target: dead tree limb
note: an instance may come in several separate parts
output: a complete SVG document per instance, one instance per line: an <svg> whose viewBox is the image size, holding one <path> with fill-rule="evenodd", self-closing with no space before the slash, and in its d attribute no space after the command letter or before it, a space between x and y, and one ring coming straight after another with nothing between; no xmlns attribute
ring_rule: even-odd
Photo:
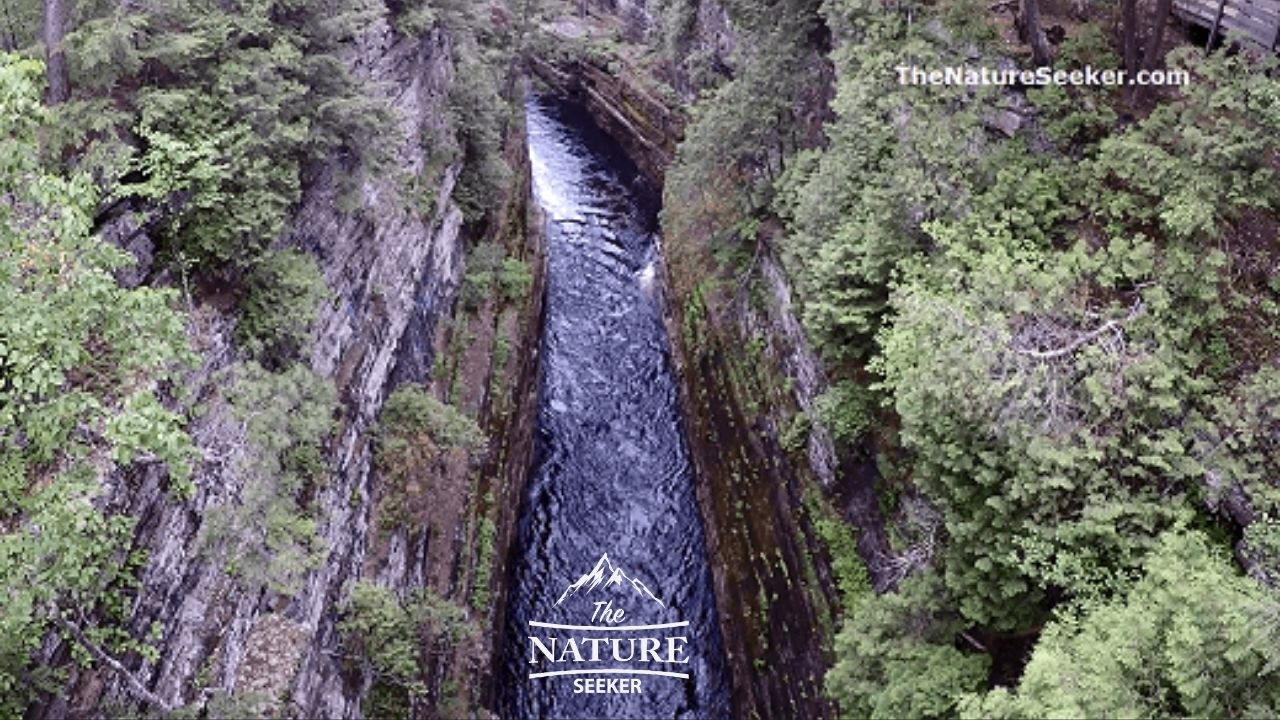
<svg viewBox="0 0 1280 720"><path fill-rule="evenodd" d="M1083 346L1117 328L1122 324L1131 321L1142 313L1143 304L1140 300L1130 311L1126 318L1110 320L1097 328L1081 335L1065 345L1060 347L1048 350L1030 350L1020 349L1016 351L1021 355L1043 360L1056 358L1071 354Z"/></svg>
<svg viewBox="0 0 1280 720"><path fill-rule="evenodd" d="M148 689L135 675L118 660L110 655L86 636L79 626L63 617L60 612L56 611L52 615L56 624L65 631L93 657L111 669L124 680L130 691L137 699L153 706L167 714L174 710L173 706Z"/></svg>

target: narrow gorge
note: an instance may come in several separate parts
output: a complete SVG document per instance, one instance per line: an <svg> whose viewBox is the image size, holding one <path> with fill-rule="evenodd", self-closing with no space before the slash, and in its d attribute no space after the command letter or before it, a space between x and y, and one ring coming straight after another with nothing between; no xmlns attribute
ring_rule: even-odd
<svg viewBox="0 0 1280 720"><path fill-rule="evenodd" d="M1280 245L1280 109L1271 48L1206 27L1185 2L778 0L180 0L156 4L11 0L0 15L0 577L0 718L690 718L1270 716L1280 711ZM1048 71L1113 67L1144 81L1096 85ZM932 82L941 68L1000 71L1017 83Z"/></svg>
<svg viewBox="0 0 1280 720"><path fill-rule="evenodd" d="M657 225L662 180L680 136L682 110L591 64L529 56L535 82L556 100L529 100L529 116L510 119L496 149L508 171L477 219L458 201L460 186L482 161L467 149L450 160L431 145L470 131L456 124L460 44L477 42L442 24L418 37L403 34L394 11L355 34L339 58L355 79L375 89L398 124L381 151L393 173L377 175L343 158L304 166L300 197L275 245L315 257L325 288L298 365L336 386L336 418L320 449L333 474L306 490L300 508L316 529L306 545L318 552L301 571L275 562L282 545L253 549L214 520L262 497L249 463L261 451L236 390L262 378L243 362L234 296L212 284L195 287L189 335L202 360L182 381L195 399L191 438L202 454L189 498L173 493L163 466L125 467L113 475L100 507L138 519L130 544L143 563L123 632L141 638L162 627L155 652L123 664L75 669L26 714L30 717L96 716L102 707L203 708L202 712L341 717L406 712L450 715L486 707L541 717L553 707L529 686L511 686L527 649L517 626L552 598L554 586L608 551L664 594L662 615L689 621L695 648L692 686L675 680L652 695L624 697L616 709L624 715L675 714L703 717L755 711L755 698L729 694L729 686L755 674L738 634L763 635L764 627L744 628L736 605L741 579L708 562L708 545L753 554L751 543L722 539L719 523L732 522L698 477L714 477L717 452L699 440L689 456L687 428L708 421L673 371L683 365ZM135 283L163 280L164 220L138 199L105 215L102 235L136 256ZM482 449L448 448L428 427L399 436L387 415L422 413L422 401L397 403L395 389L418 388L474 420L486 440ZM380 654L378 631L404 632L427 606L460 612L458 628L420 642L421 690ZM261 403L297 396L284 414L308 412L305 381L262 388ZM42 665L65 666L76 645L55 634L40 649ZM258 575L292 575L258 583L246 577L236 553L262 552ZM574 544L558 549L547 523L565 523ZM570 260L561 254L589 240L599 257ZM508 92L532 98L521 75L508 75ZM384 452L388 439L432 448ZM796 658L757 647L760 659L782 663ZM566 425L556 417L571 411L591 413ZM727 661L721 632L735 637ZM625 283L606 291L614 275Z"/></svg>

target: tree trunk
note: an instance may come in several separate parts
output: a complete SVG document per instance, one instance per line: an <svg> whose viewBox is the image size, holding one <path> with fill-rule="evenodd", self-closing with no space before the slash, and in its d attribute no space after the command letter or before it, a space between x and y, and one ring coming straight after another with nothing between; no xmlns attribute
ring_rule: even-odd
<svg viewBox="0 0 1280 720"><path fill-rule="evenodd" d="M1122 0L1122 37L1124 69L1129 76L1135 75L1138 69L1137 18L1137 0Z"/></svg>
<svg viewBox="0 0 1280 720"><path fill-rule="evenodd" d="M1044 32L1040 16L1039 0L1023 0L1023 21L1027 41L1031 48L1033 63L1038 67L1051 64L1052 55L1047 38Z"/></svg>
<svg viewBox="0 0 1280 720"><path fill-rule="evenodd" d="M1163 57L1163 44L1165 31L1172 8L1172 0L1157 0L1156 8L1153 19L1149 42L1145 50L1143 68L1149 71L1155 69Z"/></svg>
<svg viewBox="0 0 1280 720"><path fill-rule="evenodd" d="M44 0L43 9L43 42L45 46L48 83L47 101L51 105L63 102L68 98L69 92L68 72L63 45L70 0Z"/></svg>
<svg viewBox="0 0 1280 720"><path fill-rule="evenodd" d="M1142 69L1148 71L1154 70L1160 63L1164 56L1163 47L1165 31L1172 8L1172 0L1157 0L1156 8L1152 20L1152 27L1144 53L1142 64ZM1143 103L1152 91L1152 86L1135 86L1132 98L1133 103Z"/></svg>
<svg viewBox="0 0 1280 720"><path fill-rule="evenodd" d="M4 2L5 31L0 38L0 51L11 52L15 50L17 46L16 34L17 34L13 17L14 9L11 7L12 3Z"/></svg>

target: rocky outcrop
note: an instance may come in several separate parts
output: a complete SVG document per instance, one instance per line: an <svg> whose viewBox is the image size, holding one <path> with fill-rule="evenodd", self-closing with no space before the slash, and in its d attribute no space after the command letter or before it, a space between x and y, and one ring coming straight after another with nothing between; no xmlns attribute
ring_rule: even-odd
<svg viewBox="0 0 1280 720"><path fill-rule="evenodd" d="M596 123L617 141L636 165L657 188L662 186L666 169L674 160L676 146L682 136L685 119L679 108L666 102L644 83L635 71L623 65L612 68L586 56L558 62L534 56L530 60L530 70L556 94L573 100L586 109Z"/></svg>

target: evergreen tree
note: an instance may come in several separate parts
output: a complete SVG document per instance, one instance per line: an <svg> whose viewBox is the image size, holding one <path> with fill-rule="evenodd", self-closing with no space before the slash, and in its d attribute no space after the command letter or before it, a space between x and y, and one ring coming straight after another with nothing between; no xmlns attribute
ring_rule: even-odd
<svg viewBox="0 0 1280 720"><path fill-rule="evenodd" d="M1001 688L985 695L969 695L962 704L963 716L972 717L1065 718L1116 717L1271 717L1280 712L1280 599L1231 567L1231 561L1201 533L1178 531L1166 534L1145 564L1142 578L1126 593L1111 601L1085 606L1055 621L1043 632L1015 693Z"/></svg>

